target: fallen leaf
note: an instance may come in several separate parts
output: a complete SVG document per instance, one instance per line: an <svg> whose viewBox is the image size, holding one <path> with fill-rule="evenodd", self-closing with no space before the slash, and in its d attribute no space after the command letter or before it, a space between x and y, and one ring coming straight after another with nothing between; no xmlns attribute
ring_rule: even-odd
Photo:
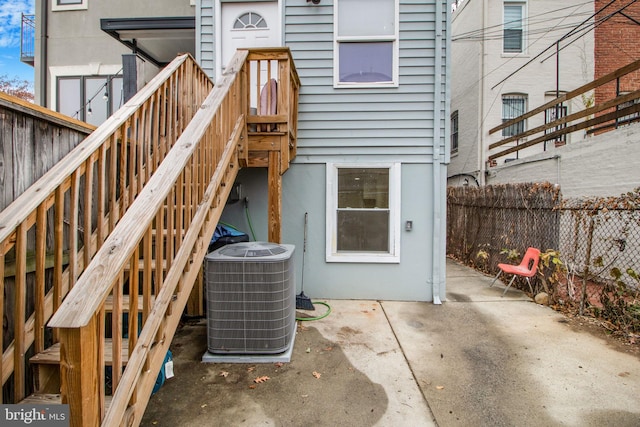
<svg viewBox="0 0 640 427"><path fill-rule="evenodd" d="M254 379L254 383L262 383L267 381L271 378L267 376L262 376Z"/></svg>
<svg viewBox="0 0 640 427"><path fill-rule="evenodd" d="M255 389L256 387L256 385L249 385L250 390L251 389Z"/></svg>
<svg viewBox="0 0 640 427"><path fill-rule="evenodd" d="M226 378L229 374L229 372L225 371L221 371L219 374L219 376L224 377Z"/></svg>
<svg viewBox="0 0 640 427"><path fill-rule="evenodd" d="M438 390L442 390L446 387L439 385L441 386L436 386L437 391Z"/></svg>
<svg viewBox="0 0 640 427"><path fill-rule="evenodd" d="M321 376L322 375L318 372L315 371L311 374L317 379L319 379Z"/></svg>
<svg viewBox="0 0 640 427"><path fill-rule="evenodd" d="M247 368L247 372L252 372L257 368L254 366L249 367Z"/></svg>
<svg viewBox="0 0 640 427"><path fill-rule="evenodd" d="M329 346L330 347L326 347L325 350L326 351L332 351L333 349L333 347Z"/></svg>
<svg viewBox="0 0 640 427"><path fill-rule="evenodd" d="M285 364L282 362L277 362L276 361L275 366L278 368L282 367Z"/></svg>

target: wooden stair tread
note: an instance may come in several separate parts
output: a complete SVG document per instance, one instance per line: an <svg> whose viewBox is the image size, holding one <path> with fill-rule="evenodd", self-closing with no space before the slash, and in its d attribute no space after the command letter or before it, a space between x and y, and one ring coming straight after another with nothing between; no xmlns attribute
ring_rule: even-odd
<svg viewBox="0 0 640 427"><path fill-rule="evenodd" d="M128 312L130 305L130 295L122 295L122 312ZM105 304L105 309L108 313L113 311L113 295L108 295ZM138 300L138 311L142 313L143 307L143 297L139 295ZM151 303L153 306L154 300L155 302L155 297L151 297Z"/></svg>
<svg viewBox="0 0 640 427"><path fill-rule="evenodd" d="M138 262L138 269L140 270L144 270L145 265L145 261L141 259ZM150 265L151 269L154 270L156 269L156 260L151 260ZM166 264L167 266L166 260L163 260L161 264L162 266L163 271L166 271ZM128 272L130 269L130 262L125 265L124 271Z"/></svg>
<svg viewBox="0 0 640 427"><path fill-rule="evenodd" d="M35 364L60 364L60 343L56 343L42 352L35 355L30 358L30 363ZM112 365L112 339L106 339L104 353L105 365L109 366ZM128 349L129 343L127 338L123 338L122 343L121 355L123 364L128 363Z"/></svg>
<svg viewBox="0 0 640 427"><path fill-rule="evenodd" d="M18 402L21 404L31 404L40 405L45 404L43 405L50 404L62 404L61 398L61 394L49 394L35 393Z"/></svg>
<svg viewBox="0 0 640 427"><path fill-rule="evenodd" d="M19 402L18 404L33 404L37 405L58 404L62 404L61 394L34 393ZM108 408L112 400L112 396L108 395L109 396L105 396L105 406Z"/></svg>
<svg viewBox="0 0 640 427"><path fill-rule="evenodd" d="M287 134L287 132L277 131L264 131L266 132L258 131L249 131L248 134L250 136L283 136Z"/></svg>

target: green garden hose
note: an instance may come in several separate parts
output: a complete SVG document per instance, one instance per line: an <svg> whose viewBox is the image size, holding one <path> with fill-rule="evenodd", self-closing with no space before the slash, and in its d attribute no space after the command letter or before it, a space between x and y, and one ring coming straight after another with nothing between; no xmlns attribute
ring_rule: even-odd
<svg viewBox="0 0 640 427"><path fill-rule="evenodd" d="M308 317L300 318L296 317L296 320L301 321L313 321L322 319L328 316L331 312L331 308L329 304L324 302L314 301L313 304L317 304L326 306L327 307L327 311L321 315L316 317Z"/></svg>

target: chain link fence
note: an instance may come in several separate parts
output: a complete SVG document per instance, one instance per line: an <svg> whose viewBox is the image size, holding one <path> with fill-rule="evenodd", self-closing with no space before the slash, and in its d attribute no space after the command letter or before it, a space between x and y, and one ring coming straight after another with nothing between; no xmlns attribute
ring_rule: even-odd
<svg viewBox="0 0 640 427"><path fill-rule="evenodd" d="M448 189L447 233L447 251L450 256L487 273L496 274L498 262L517 264L529 245L542 250L539 272L534 283L534 292L545 291L554 307L582 315L587 314L598 318L613 331L621 331L628 335L640 333L640 189L617 197L582 200L562 200L558 187L546 183L490 186L477 188L453 187ZM524 290L529 288L522 281L515 285Z"/></svg>

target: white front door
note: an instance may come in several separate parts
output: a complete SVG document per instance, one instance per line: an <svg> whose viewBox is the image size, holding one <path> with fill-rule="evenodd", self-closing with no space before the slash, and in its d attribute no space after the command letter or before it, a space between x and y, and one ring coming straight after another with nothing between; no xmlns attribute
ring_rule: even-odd
<svg viewBox="0 0 640 427"><path fill-rule="evenodd" d="M235 53L237 48L264 47L275 47L282 46L280 21L277 1L245 2L247 3L225 2L221 3L221 34L222 42L221 69L223 69Z"/></svg>

